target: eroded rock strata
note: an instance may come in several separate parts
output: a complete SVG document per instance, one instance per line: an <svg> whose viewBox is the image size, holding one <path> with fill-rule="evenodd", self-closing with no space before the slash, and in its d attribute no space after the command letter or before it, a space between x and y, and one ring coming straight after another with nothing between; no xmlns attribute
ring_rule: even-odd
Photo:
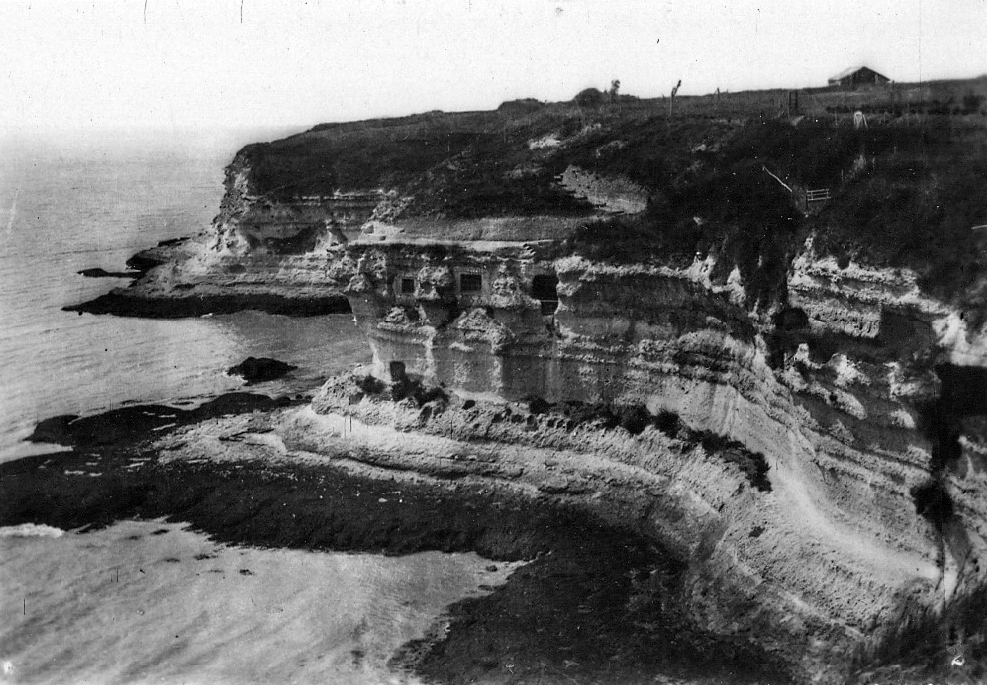
<svg viewBox="0 0 987 685"><path fill-rule="evenodd" d="M346 240L344 233L358 229L381 199L379 192L359 192L272 199L252 194L248 162L239 154L226 169L225 192L219 213L209 231L184 240L168 242L135 255L127 264L144 272L130 287L120 288L89 302L65 308L71 311L155 318L176 318L254 309L271 313L306 316L347 311L347 304L336 283L327 277L327 247Z"/></svg>
<svg viewBox="0 0 987 685"><path fill-rule="evenodd" d="M216 541L264 547L408 554L424 550L475 551L492 560L527 560L503 587L479 586L480 594L455 605L423 639L406 646L392 661L394 671L410 670L432 682L576 682L653 683L656 677L698 683L788 683L787 666L748 640L719 636L693 624L673 599L684 565L647 538L552 497L535 498L510 486L400 467L386 460L387 432L354 429L353 423L314 414L309 407L286 408L287 402L253 396L230 398L194 418L162 407L138 407L82 419L64 417L57 436L49 424L44 437L73 445L72 450L0 464L0 525L39 522L69 530L105 526L122 519L163 517L189 523ZM43 619L27 620L25 634L44 630ZM315 419L321 428L299 436L298 428ZM250 412L274 404L285 408ZM319 453L303 449L317 442Z"/></svg>
<svg viewBox="0 0 987 685"><path fill-rule="evenodd" d="M295 412L277 429L286 454L327 455L348 420L357 420L376 447L347 457L380 469L509 490L517 496L557 501L658 543L684 565L675 598L694 627L760 648L790 665L801 682L839 682L861 667L910 660L949 668L956 656L983 678L987 534L987 346L982 224L987 220L987 134L978 115L928 118L919 129L893 111L865 131L835 118L667 117L645 107L588 112L556 104L530 111L442 114L317 127L304 135L242 150L227 172L227 193L212 232L179 247L182 256L155 267L114 297L173 298L178 293L251 293L303 303L344 296L374 352L373 375L330 380L309 410ZM828 189L825 205L810 200L808 189Z"/></svg>
<svg viewBox="0 0 987 685"><path fill-rule="evenodd" d="M410 401L381 409L344 380L325 387L314 408L455 440L463 454L454 467L482 478L512 481L564 496L615 522L632 523L689 562L688 603L697 622L722 634L746 635L798 662L805 678L839 678L848 652L865 659L898 640L905 617L944 612L942 640L980 645L982 625L962 607L982 595L987 510L983 455L977 439L963 436L959 416L983 411L982 374L949 366L954 385L967 385L964 410L935 408L944 401L932 349L935 315L946 313L941 304L904 302L897 287L861 296L860 280L820 283L816 294L807 285L805 258L791 272L792 301L803 306L775 369L765 333L776 332L773 322L747 314L741 289L711 284L712 260L698 260L687 269L602 265L571 257L552 260L535 244L420 245L364 243L347 248L358 269L346 292L373 348L378 377L407 368L429 384L487 404L456 413ZM533 401L573 402L645 407L647 416L674 414L690 431L669 436L651 424L637 435L574 430L570 421L531 411ZM743 471L695 438L697 431L723 436L766 460L769 488L753 488ZM814 339L835 329L852 343L814 360ZM419 451L406 458L397 446L389 461L417 469L442 468ZM923 492L951 503L948 512L921 502Z"/></svg>

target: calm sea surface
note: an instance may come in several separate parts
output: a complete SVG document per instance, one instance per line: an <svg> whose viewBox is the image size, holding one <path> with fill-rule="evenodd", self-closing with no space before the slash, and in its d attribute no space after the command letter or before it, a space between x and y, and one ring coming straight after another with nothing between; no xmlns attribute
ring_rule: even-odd
<svg viewBox="0 0 987 685"><path fill-rule="evenodd" d="M271 356L301 367L287 383L261 385L257 390L272 393L318 386L321 379L369 358L368 349L347 315L298 319L249 312L212 318L160 321L62 313L63 306L93 298L129 280L85 278L75 272L90 267L121 271L128 256L163 239L194 234L207 229L218 208L222 193L223 167L242 143L284 135L280 132L237 134L228 132L131 134L108 132L84 137L50 137L48 142L0 137L0 402L0 462L39 450L22 442L38 420L58 414L89 414L126 403L199 398L241 388L241 380L223 375L223 370L249 356Z"/></svg>
<svg viewBox="0 0 987 685"><path fill-rule="evenodd" d="M474 554L423 553L403 557L252 549L217 544L176 524L127 521L84 535L47 528L0 528L0 683L207 685L299 684L338 685L376 685L419 682L389 670L386 663L401 644L421 637L448 605L464 597L485 594L479 585L500 584L517 564L499 564L496 573L484 570L488 562Z"/></svg>
<svg viewBox="0 0 987 685"><path fill-rule="evenodd" d="M421 636L446 605L501 579L483 571L484 561L474 555L427 554L396 558L373 556L244 549L215 545L203 536L169 525L123 522L106 530L84 534L29 528L0 529L0 683L375 683L404 681L386 670L387 657L404 641ZM222 370L249 356L271 356L300 366L291 380L257 386L260 392L296 392L317 387L321 378L368 360L368 349L347 315L292 320L253 312L207 318L160 321L65 313L61 307L95 297L127 280L83 278L75 272L91 266L120 271L129 255L158 241L204 231L217 211L222 192L222 169L242 143L285 135L279 131L239 133L108 133L83 137L50 136L47 141L0 139L0 462L51 448L23 443L37 420L64 413L87 414L133 402L196 400L242 387L241 380L225 376Z"/></svg>

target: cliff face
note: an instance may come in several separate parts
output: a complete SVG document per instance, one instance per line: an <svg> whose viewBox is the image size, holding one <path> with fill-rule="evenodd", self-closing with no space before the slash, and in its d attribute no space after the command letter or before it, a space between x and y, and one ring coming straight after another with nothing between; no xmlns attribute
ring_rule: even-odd
<svg viewBox="0 0 987 685"><path fill-rule="evenodd" d="M264 195L258 191L249 158L241 151L226 169L225 190L219 214L214 221L215 242L209 247L234 257L285 256L306 254L345 241L345 234L355 234L385 195L380 191L358 191L286 197Z"/></svg>
<svg viewBox="0 0 987 685"><path fill-rule="evenodd" d="M920 127L892 112L866 129L835 119L663 115L664 108L628 103L593 111L561 105L319 126L296 137L241 149L227 171L227 191L211 232L174 248L173 257L115 296L132 301L219 298L300 314L348 305L367 335L377 376L407 390L406 372L455 396L443 404L439 390L389 404L346 379L329 382L314 407L441 438L444 451L406 450L397 439L386 460L423 473L456 474L541 497L561 498L654 537L690 564L678 597L697 623L716 632L749 638L797 663L805 680L839 680L854 664L957 652L987 662L981 608L987 596L987 371L987 273L981 224L987 222L987 130L976 116L928 118ZM312 415L298 425L295 443L316 452L327 420ZM826 190L831 199L823 205L809 201L808 189Z"/></svg>
<svg viewBox="0 0 987 685"><path fill-rule="evenodd" d="M957 312L918 291L912 272L838 264L814 253L811 239L793 261L787 277L788 304L772 313L750 311L739 271L714 283L715 258L699 259L686 268L592 262L578 256L556 257L545 243L466 243L443 245L369 236L345 248L354 273L345 291L373 349L377 376L408 370L462 398L510 406L521 421L499 425L493 413L419 411L411 404L389 416L412 429L462 440L501 443L481 477L529 483L644 529L690 561L692 573L683 591L696 621L719 632L750 636L798 661L807 677L839 678L846 675L840 654L891 656L906 643L902 623L933 615L925 628L942 643L983 644L982 628L968 606L983 594L987 578L980 562L987 550L987 506L982 415L987 409L982 371L942 364L952 358L943 333ZM685 428L669 438L653 427L635 438L625 432L584 434L531 410L543 403L603 403L615 408L644 407L650 417L675 415ZM373 404L354 404L344 383L326 387L316 407L378 421ZM730 442L767 466L768 487L760 488L717 449ZM565 453L563 485L546 487L531 464L557 458ZM440 468L426 458L417 468Z"/></svg>
<svg viewBox="0 0 987 685"><path fill-rule="evenodd" d="M166 252L151 250L142 266L164 261L129 288L113 292L118 301L157 303L228 300L227 309L278 297L293 300L300 313L311 313L331 301L345 307L337 285L323 278L337 256L329 248L355 236L368 220L389 225L413 238L566 241L568 253L607 263L646 263L686 269L696 255L717 257L711 281L721 286L736 271L750 308L764 310L785 301L784 276L808 235L816 235L818 255L914 271L918 286L943 301L975 307L985 287L982 232L970 231L987 213L983 124L977 117L935 117L916 127L889 114L866 130L854 128L849 118L765 117L758 107L742 116L693 108L694 113L670 118L660 103L624 99L617 106L588 109L562 103L502 108L493 112L431 113L402 118L322 125L283 140L245 146L229 164L220 212L208 231ZM808 188L831 192L826 206L808 201Z"/></svg>
<svg viewBox="0 0 987 685"><path fill-rule="evenodd" d="M87 311L154 316L184 316L252 308L280 313L315 314L347 310L337 283L326 277L332 246L346 241L346 234L355 235L383 197L381 192L336 192L325 195L279 198L257 194L249 160L241 151L226 169L225 190L219 212L210 230L195 237L140 253L132 261L149 269L131 287L119 289L78 309Z"/></svg>

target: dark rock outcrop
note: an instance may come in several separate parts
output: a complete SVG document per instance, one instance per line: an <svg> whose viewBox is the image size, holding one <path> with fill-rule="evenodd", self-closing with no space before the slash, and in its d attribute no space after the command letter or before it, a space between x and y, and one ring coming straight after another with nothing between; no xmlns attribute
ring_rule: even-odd
<svg viewBox="0 0 987 685"><path fill-rule="evenodd" d="M174 296L159 298L149 298L128 294L126 290L116 290L84 303L64 307L63 311L94 314L110 314L116 316L161 319L172 319L203 316L210 314L229 314L241 311L254 310L272 314L291 316L317 316L339 313L348 313L350 309L347 299L341 295L300 299L281 294L245 294Z"/></svg>
<svg viewBox="0 0 987 685"><path fill-rule="evenodd" d="M83 417L68 415L53 417L40 422L27 441L73 446L125 445L144 441L158 437L157 432L169 428L194 424L210 418L259 410L268 410L292 404L291 400L284 398L273 398L266 395L250 393L228 393L188 410L162 405L135 405L112 410L101 414Z"/></svg>
<svg viewBox="0 0 987 685"><path fill-rule="evenodd" d="M78 274L88 278L136 278L141 275L142 271L123 271L113 272L107 271L101 268L87 268L77 272Z"/></svg>
<svg viewBox="0 0 987 685"><path fill-rule="evenodd" d="M262 358L249 357L243 361L227 370L227 374L241 376L249 384L264 382L280 378L298 367L272 358L260 357Z"/></svg>

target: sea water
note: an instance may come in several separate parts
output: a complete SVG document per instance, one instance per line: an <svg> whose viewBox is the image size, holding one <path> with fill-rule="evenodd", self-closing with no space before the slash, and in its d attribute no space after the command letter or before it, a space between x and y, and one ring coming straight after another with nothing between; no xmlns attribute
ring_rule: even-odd
<svg viewBox="0 0 987 685"><path fill-rule="evenodd" d="M426 554L395 558L217 546L201 535L158 524L123 522L103 531L80 534L31 525L0 529L0 682L61 683L380 683L400 679L386 668L388 656L404 641L421 636L445 605L495 581L475 555ZM89 414L130 403L197 400L242 387L243 382L222 372L247 356L271 356L301 367L286 380L253 388L264 393L296 392L317 387L321 378L368 360L368 349L348 315L293 319L254 312L179 320L149 320L62 312L60 308L96 297L127 280L85 278L75 272L92 266L121 271L128 256L159 241L207 230L222 195L223 167L242 143L283 136L286 132L110 132L73 136L66 134L0 140L0 462L51 449L22 442L38 420L58 414Z"/></svg>
<svg viewBox="0 0 987 685"><path fill-rule="evenodd" d="M61 312L63 306L85 301L130 282L126 279L86 278L76 272L93 266L120 272L129 256L162 240L199 233L208 228L222 197L223 170L240 144L265 137L264 132L190 131L126 132L106 131L94 134L0 138L0 461L42 450L23 442L39 419L61 414L89 414L131 402L155 402L207 397L241 388L243 382L222 372L248 356L271 356L301 367L285 382L257 387L258 391L276 393L318 386L320 379L368 359L368 349L349 316L290 318L250 312L205 318L152 320Z"/></svg>
<svg viewBox="0 0 987 685"><path fill-rule="evenodd" d="M496 572L486 571L487 562L474 554L421 553L403 557L244 548L219 544L173 523L123 521L101 531L81 534L40 527L0 529L0 683L37 683L235 685L282 683L357 684L414 683L418 680L387 666L392 654L406 641L422 638L447 605L463 597L485 593L478 586L502 582L514 565L501 565Z"/></svg>

